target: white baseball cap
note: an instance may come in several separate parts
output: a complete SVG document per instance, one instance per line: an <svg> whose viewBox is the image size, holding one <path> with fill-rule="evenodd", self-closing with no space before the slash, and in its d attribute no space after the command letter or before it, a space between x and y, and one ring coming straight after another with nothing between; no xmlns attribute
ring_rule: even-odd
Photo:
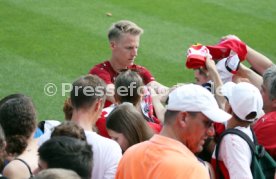
<svg viewBox="0 0 276 179"><path fill-rule="evenodd" d="M220 109L213 95L206 89L201 86L193 84L186 84L182 86L177 88L170 93L169 96L167 108L169 110L175 111L190 112L201 112L211 120L215 122L223 123L231 118L231 115Z"/></svg>
<svg viewBox="0 0 276 179"><path fill-rule="evenodd" d="M246 82L242 82L237 84L232 82L227 82L227 83L223 85L221 89L221 93L226 97L227 97L231 107L234 113L242 120L252 122L260 117L263 113L262 109L263 107L263 100L260 92L258 88L251 84ZM256 114L256 115L249 119L246 117L253 112L257 113Z"/></svg>

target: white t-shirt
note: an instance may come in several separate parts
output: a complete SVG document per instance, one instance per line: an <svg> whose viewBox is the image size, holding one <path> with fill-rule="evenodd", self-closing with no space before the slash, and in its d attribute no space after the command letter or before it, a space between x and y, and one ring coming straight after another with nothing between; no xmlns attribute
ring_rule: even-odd
<svg viewBox="0 0 276 179"><path fill-rule="evenodd" d="M94 132L86 131L85 132L87 138L87 142L92 145L93 157L93 167L92 178L95 179L114 179L115 177L116 172L118 164L122 156L122 151L118 143L110 139L101 136Z"/></svg>
<svg viewBox="0 0 276 179"><path fill-rule="evenodd" d="M246 141L237 135L233 134L228 134L223 137L223 138L220 145L219 154L219 160L223 162L229 173L230 178L233 179L251 179L253 178L250 167L252 158L252 154L249 146ZM234 128L237 129L243 132L249 136L252 141L253 141L252 131L251 133L250 127L238 127L240 126ZM215 157L215 152L214 150L213 157L214 159Z"/></svg>
<svg viewBox="0 0 276 179"><path fill-rule="evenodd" d="M114 141L110 139L103 137L99 135L95 132L89 131L85 131L86 136L88 144L92 145L93 157L93 165L92 178L95 179L114 179L115 177L116 172L118 164L122 156L122 151L119 145ZM43 144L46 140L50 139L51 133L51 131L49 131L43 134L39 139L38 143L39 145Z"/></svg>

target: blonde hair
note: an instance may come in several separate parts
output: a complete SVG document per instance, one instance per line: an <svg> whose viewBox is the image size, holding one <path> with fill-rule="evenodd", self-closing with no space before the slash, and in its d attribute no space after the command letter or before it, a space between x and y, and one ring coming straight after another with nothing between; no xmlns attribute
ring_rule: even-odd
<svg viewBox="0 0 276 179"><path fill-rule="evenodd" d="M124 34L128 33L132 35L136 35L140 36L143 32L143 29L139 27L139 26L132 22L127 20L122 20L112 24L108 32L108 37L109 41L116 40L118 40L122 34Z"/></svg>

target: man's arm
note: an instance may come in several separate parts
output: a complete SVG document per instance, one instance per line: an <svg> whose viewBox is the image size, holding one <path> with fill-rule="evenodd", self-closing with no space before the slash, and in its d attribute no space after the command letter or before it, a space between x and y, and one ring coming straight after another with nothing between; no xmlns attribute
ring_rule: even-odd
<svg viewBox="0 0 276 179"><path fill-rule="evenodd" d="M261 75L263 75L264 71L268 68L273 65L273 63L269 58L258 52L252 48L250 47L246 44L247 52L246 58L247 60L253 68L257 72ZM223 37L222 36L221 40L234 39L242 41L236 36L234 35L227 35Z"/></svg>
<svg viewBox="0 0 276 179"><path fill-rule="evenodd" d="M240 66L238 70L236 75L233 76L235 77L239 77L248 79L249 81L259 89L261 89L261 84L262 86L263 81L262 77L252 70L241 63L240 62Z"/></svg>
<svg viewBox="0 0 276 179"><path fill-rule="evenodd" d="M205 62L207 70L208 70L210 79L214 82L215 96L216 99L218 104L222 110L223 109L225 108L226 99L222 96L217 93L217 89L223 85L223 83L217 70L215 63L212 59L209 58L211 57L207 57L206 62Z"/></svg>
<svg viewBox="0 0 276 179"><path fill-rule="evenodd" d="M152 101L155 113L157 117L162 123L163 125L164 121L164 115L166 110L164 105L161 102L161 95L156 94L155 90L149 87L150 93L151 93Z"/></svg>
<svg viewBox="0 0 276 179"><path fill-rule="evenodd" d="M163 85L156 81L152 81L148 83L147 86L150 87L150 88L155 90L156 94L161 95L161 99L160 99L162 103L165 103L167 98L168 92L169 94L169 89L168 87Z"/></svg>
<svg viewBox="0 0 276 179"><path fill-rule="evenodd" d="M106 99L114 104L116 102L114 97L115 91L115 85L112 83L111 83L106 86L107 90Z"/></svg>
<svg viewBox="0 0 276 179"><path fill-rule="evenodd" d="M248 52L246 58L249 63L250 63L253 68L254 69L261 75L263 75L264 71L268 68L273 65L273 62L267 57L253 49L247 45L247 50Z"/></svg>

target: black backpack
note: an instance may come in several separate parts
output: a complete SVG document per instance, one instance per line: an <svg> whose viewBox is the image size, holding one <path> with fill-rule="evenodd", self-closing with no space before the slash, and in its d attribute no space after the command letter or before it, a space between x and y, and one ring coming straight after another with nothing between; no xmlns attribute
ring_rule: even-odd
<svg viewBox="0 0 276 179"><path fill-rule="evenodd" d="M254 131L251 129L254 141L254 144L252 141L245 133L237 129L228 129L223 132L220 136L217 142L215 154L216 158L216 170L219 175L219 178L223 178L223 176L220 170L218 163L219 146L223 137L228 134L235 134L239 136L245 140L248 144L251 150L252 154L252 160L250 168L251 168L252 175L254 179L274 179L274 177L276 169L276 163L272 157L268 154L264 147L258 144Z"/></svg>

